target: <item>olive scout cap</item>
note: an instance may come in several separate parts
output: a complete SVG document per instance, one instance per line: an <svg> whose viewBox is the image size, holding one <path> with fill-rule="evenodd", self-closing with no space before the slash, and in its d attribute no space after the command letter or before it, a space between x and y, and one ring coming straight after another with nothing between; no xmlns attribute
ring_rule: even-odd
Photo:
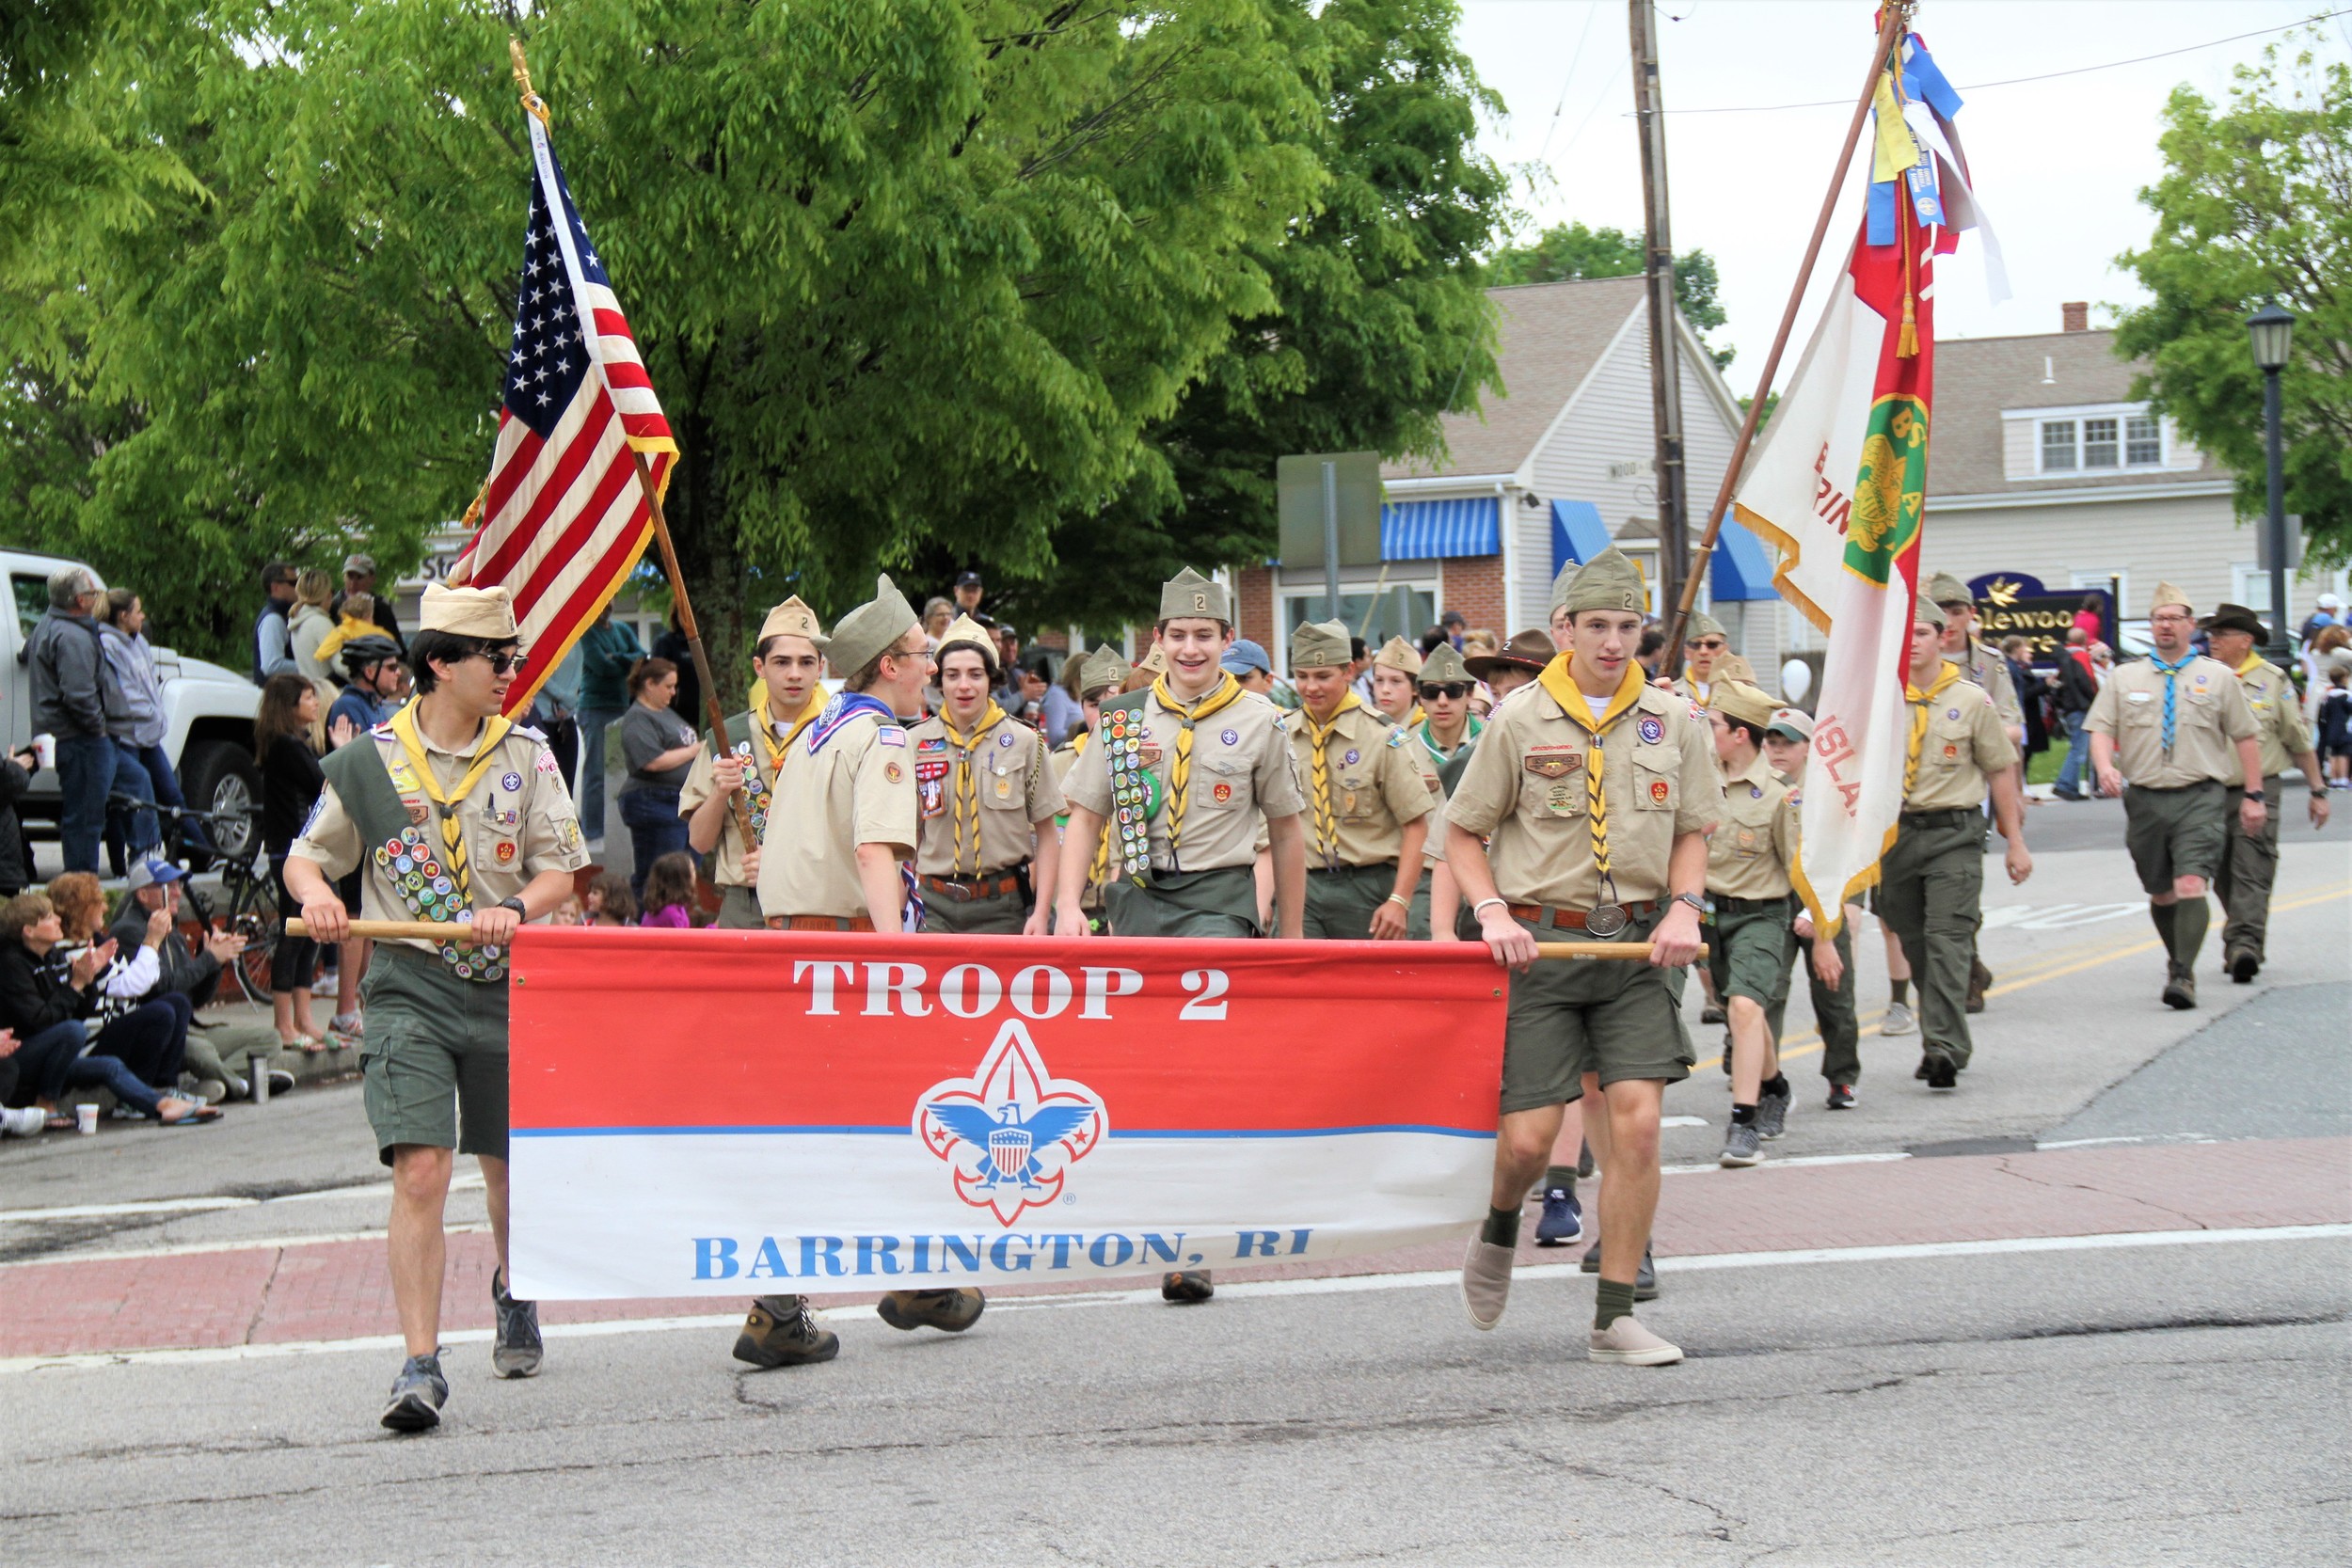
<svg viewBox="0 0 2352 1568"><path fill-rule="evenodd" d="M850 611L836 624L828 651L835 669L846 674L859 673L916 627L920 620L907 599L896 588L887 575L878 576L874 598Z"/></svg>
<svg viewBox="0 0 2352 1568"><path fill-rule="evenodd" d="M1232 620L1226 587L1203 578L1189 568L1184 568L1173 578L1164 584L1160 598L1158 619L1161 623L1185 618L1206 618L1230 624Z"/></svg>
<svg viewBox="0 0 2352 1568"><path fill-rule="evenodd" d="M1932 575L1928 585L1927 593L1938 606L1960 605L1973 607L1976 599L1964 583L1949 573L1940 572Z"/></svg>
<svg viewBox="0 0 2352 1568"><path fill-rule="evenodd" d="M796 595L771 609L763 623L756 641L762 643L774 637L790 636L805 639L821 651L826 648L829 641L813 610Z"/></svg>
<svg viewBox="0 0 2352 1568"><path fill-rule="evenodd" d="M2159 581L2150 603L2150 614L2152 618L2157 609L2167 605L2177 605L2193 614L2193 605L2187 594L2176 585L2168 581Z"/></svg>
<svg viewBox="0 0 2352 1568"><path fill-rule="evenodd" d="M1704 637L1722 638L1727 640L1727 633L1722 624L1710 615L1703 611L1693 610L1685 625L1685 641Z"/></svg>
<svg viewBox="0 0 2352 1568"><path fill-rule="evenodd" d="M1760 688L1747 682L1724 679L1715 683L1710 691L1709 705L1730 720L1754 725L1760 730L1771 725L1778 706Z"/></svg>
<svg viewBox="0 0 2352 1568"><path fill-rule="evenodd" d="M1756 675L1753 668L1745 658L1737 655L1726 655L1715 667L1714 677L1717 682L1738 682L1755 686L1758 684Z"/></svg>
<svg viewBox="0 0 2352 1568"><path fill-rule="evenodd" d="M1419 675L1424 662L1417 649L1400 636L1392 636L1381 648L1374 662L1375 667L1398 670L1409 675Z"/></svg>
<svg viewBox="0 0 2352 1568"><path fill-rule="evenodd" d="M1344 667L1351 663L1351 637L1344 624L1335 621L1303 624L1293 633L1290 649L1290 662L1294 671L1320 667Z"/></svg>
<svg viewBox="0 0 2352 1568"><path fill-rule="evenodd" d="M1916 596L1915 605L1914 625L1931 626L1940 632L1947 627L1947 618L1943 610L1929 594L1922 593Z"/></svg>
<svg viewBox="0 0 2352 1568"><path fill-rule="evenodd" d="M1613 546L1600 551L1578 570L1566 585L1564 595L1555 588L1556 606L1576 615L1590 610L1622 610L1639 613L1646 610L1646 591L1637 567L1622 551Z"/></svg>
<svg viewBox="0 0 2352 1568"><path fill-rule="evenodd" d="M1464 682L1471 678L1462 654L1449 643L1441 643L1430 652L1420 670L1419 680L1423 684L1437 685Z"/></svg>
<svg viewBox="0 0 2352 1568"><path fill-rule="evenodd" d="M1133 664L1130 679L1136 674L1156 677L1166 673L1168 664L1164 647L1155 641L1143 658Z"/></svg>
<svg viewBox="0 0 2352 1568"><path fill-rule="evenodd" d="M517 641L518 633L510 593L506 588L452 588L430 583L424 590L421 606L421 629L471 637L494 642Z"/></svg>
<svg viewBox="0 0 2352 1568"><path fill-rule="evenodd" d="M1128 662L1120 653L1105 645L1097 648L1083 660L1080 672L1080 689L1083 696L1092 697L1123 687L1130 673Z"/></svg>
<svg viewBox="0 0 2352 1568"><path fill-rule="evenodd" d="M969 648L980 655L984 667L993 674L998 673L1000 664L999 653L994 638L969 614L960 614L942 638L935 654L943 665L950 651L959 647Z"/></svg>

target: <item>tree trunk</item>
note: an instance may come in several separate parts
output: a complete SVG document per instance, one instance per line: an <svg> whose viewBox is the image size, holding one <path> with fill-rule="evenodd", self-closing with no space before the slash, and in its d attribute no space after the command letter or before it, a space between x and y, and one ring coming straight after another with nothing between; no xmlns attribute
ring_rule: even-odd
<svg viewBox="0 0 2352 1568"><path fill-rule="evenodd" d="M731 713L749 677L752 635L757 629L743 604L747 569L713 476L716 468L708 421L691 412L673 419L673 431L681 448L664 504L685 584L695 612L723 705Z"/></svg>

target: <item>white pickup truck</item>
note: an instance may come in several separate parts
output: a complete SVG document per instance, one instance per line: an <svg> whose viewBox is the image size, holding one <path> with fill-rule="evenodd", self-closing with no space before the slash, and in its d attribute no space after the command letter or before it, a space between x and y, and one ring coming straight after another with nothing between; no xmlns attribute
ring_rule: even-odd
<svg viewBox="0 0 2352 1568"><path fill-rule="evenodd" d="M188 805L230 818L216 826L222 849L250 854L254 844L251 814L260 802L260 776L254 761L253 730L260 692L244 674L160 648L156 650L168 728L164 746L175 763ZM48 608L47 578L72 562L65 558L14 549L0 549L0 570L6 570L16 614L0 619L0 678L5 678L7 701L0 708L0 740L11 752L28 745L33 734L28 669L18 657L35 625ZM58 785L55 772L43 769L17 809L29 829L38 820L54 830L58 809Z"/></svg>

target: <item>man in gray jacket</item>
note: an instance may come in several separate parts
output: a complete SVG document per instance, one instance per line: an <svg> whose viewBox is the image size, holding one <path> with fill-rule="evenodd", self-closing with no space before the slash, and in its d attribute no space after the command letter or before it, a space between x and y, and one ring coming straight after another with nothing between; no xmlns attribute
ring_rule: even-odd
<svg viewBox="0 0 2352 1568"><path fill-rule="evenodd" d="M48 578L49 609L39 621L19 657L29 668L34 730L55 736L60 790L60 835L65 869L96 873L108 792L116 772L116 752L108 726L128 717L125 702L103 656L93 609L104 590L93 572L78 564L59 568Z"/></svg>

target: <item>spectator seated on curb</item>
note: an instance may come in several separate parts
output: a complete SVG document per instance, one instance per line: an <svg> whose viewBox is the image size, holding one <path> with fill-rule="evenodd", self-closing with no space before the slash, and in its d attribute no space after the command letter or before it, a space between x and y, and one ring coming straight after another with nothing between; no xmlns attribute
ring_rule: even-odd
<svg viewBox="0 0 2352 1568"><path fill-rule="evenodd" d="M19 1093L23 1070L20 1043L13 1028L0 1028L0 1136L32 1137L47 1129L49 1115L42 1106L28 1103L21 1106L9 1103Z"/></svg>
<svg viewBox="0 0 2352 1568"><path fill-rule="evenodd" d="M122 952L133 952L145 944L153 917L160 911L172 923L154 949L159 972L153 985L138 1000L151 1002L169 993L185 997L193 1010L201 1010L215 999L227 966L245 951L245 938L224 931L208 932L200 948L192 951L177 932L184 872L169 863L151 857L133 865L128 876L129 894L109 933ZM246 1072L268 1069L272 1094L289 1092L296 1084L290 1070L266 1067L280 1046L273 1030L256 1023L223 1023L214 1036L192 1032L187 1040L183 1082L211 1103L226 1098L248 1099L252 1093Z"/></svg>
<svg viewBox="0 0 2352 1568"><path fill-rule="evenodd" d="M130 1108L118 1114L155 1114L120 1091L118 1074L102 1065L108 1057L121 1063L141 1085L156 1093L202 1102L207 1096L182 1092L181 1084L194 1008L185 996L167 992L145 1001L161 972L160 948L172 936L169 915L151 913L136 946L124 947L104 933L105 895L94 874L76 872L55 878L47 889L64 938L49 957L52 967L61 971L85 950L103 950L109 957L92 983L101 999L93 1023L88 1053L68 1077L81 1086L107 1086Z"/></svg>
<svg viewBox="0 0 2352 1568"><path fill-rule="evenodd" d="M589 925L596 927L635 927L638 923L638 908L627 876L609 872L598 875L589 885L585 905Z"/></svg>
<svg viewBox="0 0 2352 1568"><path fill-rule="evenodd" d="M97 1014L106 998L98 981L119 958L112 941L84 946L68 958L58 954L64 941L64 926L48 894L28 891L0 906L0 1026L16 1031L24 1041L17 1094L54 1111L69 1087L105 1087L135 1113L171 1124L218 1117L219 1112L176 1093L160 1094L119 1055L101 1053ZM172 1009L159 1003L142 1022L117 1035L117 1043L135 1051L150 1045ZM179 1062L173 1059L170 1071L176 1081ZM120 1030L121 1019L108 1026Z"/></svg>

